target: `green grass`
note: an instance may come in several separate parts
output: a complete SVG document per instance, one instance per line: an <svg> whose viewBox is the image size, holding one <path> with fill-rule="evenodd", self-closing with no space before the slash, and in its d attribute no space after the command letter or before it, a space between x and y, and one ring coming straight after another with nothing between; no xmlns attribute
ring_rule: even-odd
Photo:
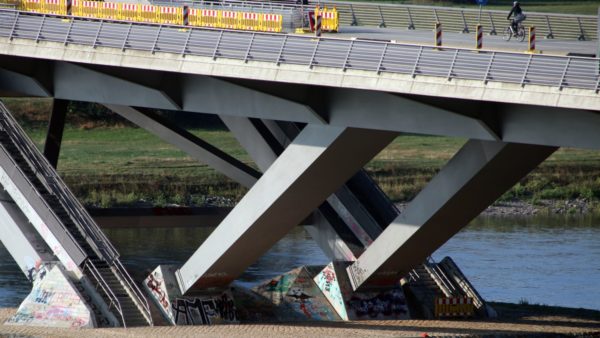
<svg viewBox="0 0 600 338"><path fill-rule="evenodd" d="M85 203L106 206L131 203L142 200L160 205L169 203L186 204L203 204L210 196L219 195L225 197L225 204L239 200L247 192L244 188L205 165L197 161L142 129L126 127L83 129L70 126L66 128L58 168L61 175L73 190ZM405 135L397 138L368 164L366 168L387 194L395 201L410 201L460 148L467 140L455 138ZM585 198L600 201L600 152L596 151L566 148L558 151L540 166L504 195L503 199L523 199L527 200ZM231 133L221 130L193 129L191 132L248 165L256 167ZM43 143L45 130L34 129L28 131L40 148Z"/></svg>

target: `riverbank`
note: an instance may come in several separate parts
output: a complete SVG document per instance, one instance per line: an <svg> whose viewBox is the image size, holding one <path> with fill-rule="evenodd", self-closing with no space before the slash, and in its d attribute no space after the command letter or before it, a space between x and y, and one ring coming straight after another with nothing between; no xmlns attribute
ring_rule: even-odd
<svg viewBox="0 0 600 338"><path fill-rule="evenodd" d="M327 322L248 324L229 325L162 327L110 328L80 330L0 325L0 335L7 335L55 337L80 337L84 335L88 338L99 337L164 337L168 336L187 337L313 337L317 336L338 337L362 337L366 336L389 337L462 336L518 336L522 337L561 336L600 337L600 311L533 305L525 305L501 303L492 303L498 312L500 317L494 320L403 320L381 321ZM4 323L17 309L11 308L0 308L0 322Z"/></svg>

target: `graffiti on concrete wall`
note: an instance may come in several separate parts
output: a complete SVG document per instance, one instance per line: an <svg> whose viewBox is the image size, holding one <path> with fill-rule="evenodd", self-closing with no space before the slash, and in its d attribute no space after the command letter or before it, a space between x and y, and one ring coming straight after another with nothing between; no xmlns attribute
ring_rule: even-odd
<svg viewBox="0 0 600 338"><path fill-rule="evenodd" d="M41 259L35 260L27 255L24 259L26 267L26 271L27 279L31 282L42 280L45 276L47 272L46 266L42 263Z"/></svg>
<svg viewBox="0 0 600 338"><path fill-rule="evenodd" d="M189 297L183 298L177 298L172 302L172 307L175 325L207 325L226 322L231 323L239 322L236 308L233 299L229 293L226 292L217 297L211 298L193 298Z"/></svg>
<svg viewBox="0 0 600 338"><path fill-rule="evenodd" d="M409 314L407 304L402 289L398 288L391 289L379 292L372 292L356 293L347 301L348 307L348 312L350 319L409 319Z"/></svg>
<svg viewBox="0 0 600 338"><path fill-rule="evenodd" d="M91 314L83 300L58 266L54 266L46 273L44 278L39 278L35 281L31 292L19 307L16 314L7 323L17 325L52 326L57 327L74 327L76 328L93 326Z"/></svg>
<svg viewBox="0 0 600 338"><path fill-rule="evenodd" d="M336 311L339 316L344 320L348 320L348 318L345 306L344 300L333 264L332 262L323 268L323 269L314 279L315 282L324 295L329 301Z"/></svg>

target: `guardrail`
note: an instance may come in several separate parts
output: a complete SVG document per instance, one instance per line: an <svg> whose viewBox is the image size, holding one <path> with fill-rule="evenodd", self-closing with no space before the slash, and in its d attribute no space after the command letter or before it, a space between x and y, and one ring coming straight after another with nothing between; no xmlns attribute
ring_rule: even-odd
<svg viewBox="0 0 600 338"><path fill-rule="evenodd" d="M446 31L451 31L468 33L475 32L475 27L479 22L483 27L485 32L493 34L500 34L508 24L506 17L509 11L483 10L480 18L478 9L467 9L411 5L383 4L359 2L327 1L311 1L310 5L319 3L328 7L336 7L340 14L340 24L345 25L376 26L380 27L431 30L435 22L440 22ZM526 12L527 18L525 23L529 26L536 26L539 37L587 40L597 39L597 17L588 15L572 15Z"/></svg>
<svg viewBox="0 0 600 338"><path fill-rule="evenodd" d="M439 48L431 46L400 44L380 41L309 37L305 36L198 28L183 30L178 26L135 23L109 20L76 18L54 15L38 15L31 13L7 10L0 10L0 36L38 41L52 41L64 44L80 44L95 47L110 47L124 50L129 49L209 57L215 59L221 58L236 59L246 62L253 61L269 62L277 65L288 64L304 65L310 68L317 66L335 68L345 71L349 69L371 71L376 74L387 73L398 73L413 76L434 76L449 79L466 79L484 82L505 82L525 85L538 85L565 88L576 88L600 91L599 58L557 56L452 48Z"/></svg>

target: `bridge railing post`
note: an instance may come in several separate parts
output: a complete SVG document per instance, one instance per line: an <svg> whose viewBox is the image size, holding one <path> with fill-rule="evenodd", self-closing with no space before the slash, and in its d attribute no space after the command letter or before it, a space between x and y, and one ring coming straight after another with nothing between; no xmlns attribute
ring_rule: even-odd
<svg viewBox="0 0 600 338"><path fill-rule="evenodd" d="M551 24L550 25L550 20L548 15L545 16L546 20L546 21L548 33L546 36L547 39L553 39L554 37Z"/></svg>
<svg viewBox="0 0 600 338"><path fill-rule="evenodd" d="M415 27L412 16L410 9L410 7L407 7L407 12L409 24L407 28L409 30L415 30Z"/></svg>
<svg viewBox="0 0 600 338"><path fill-rule="evenodd" d="M491 12L488 12L489 19L492 30L488 33L491 35L497 35L496 29L495 26Z"/></svg>

